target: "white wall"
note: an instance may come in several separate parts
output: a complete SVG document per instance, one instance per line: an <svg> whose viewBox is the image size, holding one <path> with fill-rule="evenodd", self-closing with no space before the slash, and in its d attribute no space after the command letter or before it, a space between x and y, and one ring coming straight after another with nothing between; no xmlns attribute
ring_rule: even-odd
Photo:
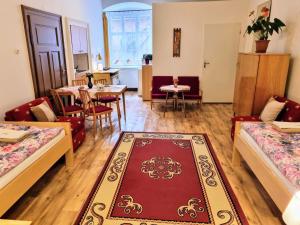
<svg viewBox="0 0 300 225"><path fill-rule="evenodd" d="M290 0L286 1L280 0L273 0L272 3L271 18L277 17L286 23L287 27L285 31L280 35L278 36L275 34L270 38L271 40L268 50L268 52L286 52L291 53L292 59L290 69L289 80L287 88L287 96L295 101L300 102L300 37L300 0ZM252 50L253 38L247 35L244 39L244 44L241 48L241 50L248 52ZM250 6L248 11L256 10L258 5L266 1L264 0L250 0ZM244 28L248 23L249 19L245 17L246 22Z"/></svg>
<svg viewBox="0 0 300 225"><path fill-rule="evenodd" d="M201 2L179 3L161 3L153 4L153 75L199 75L201 80L201 75L203 71L203 34L204 24L229 23L242 23L247 13L248 5L248 0L233 0L229 1ZM181 53L181 57L175 59L172 55L173 29L177 27L182 29Z"/></svg>
<svg viewBox="0 0 300 225"><path fill-rule="evenodd" d="M2 30L0 37L0 120L3 119L4 112L27 101L34 99L34 92L26 42L21 9L21 4L46 11L62 15L64 18L67 17L89 23L90 27L90 34L92 54L93 56L101 51L103 56L102 48L103 42L101 13L102 9L101 0L2 0L0 10L0 26ZM64 32L66 28L63 21ZM69 62L67 56L67 67ZM65 50L68 52L69 48Z"/></svg>

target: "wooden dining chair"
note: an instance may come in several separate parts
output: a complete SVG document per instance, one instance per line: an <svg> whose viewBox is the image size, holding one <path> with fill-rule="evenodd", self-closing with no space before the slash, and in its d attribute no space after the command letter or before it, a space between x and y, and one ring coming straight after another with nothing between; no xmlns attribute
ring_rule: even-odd
<svg viewBox="0 0 300 225"><path fill-rule="evenodd" d="M84 114L87 116L92 116L93 118L93 132L95 137L96 137L97 131L97 122L98 118L100 122L100 128L102 132L102 115L104 115L108 116L110 127L112 132L113 129L111 116L112 110L113 112L112 108L102 105L95 105L89 93L86 89L82 88L79 88L79 90L80 98L83 103Z"/></svg>
<svg viewBox="0 0 300 225"><path fill-rule="evenodd" d="M106 85L107 84L107 80L105 79L94 79L94 83L95 85L100 84Z"/></svg>
<svg viewBox="0 0 300 225"><path fill-rule="evenodd" d="M108 92L102 92L100 91L96 93L95 96L98 103L103 104L111 108L112 107L112 103L115 102L116 104L117 111L118 117L118 123L120 131L121 129L121 117L120 106L119 102L120 98L116 95Z"/></svg>
<svg viewBox="0 0 300 225"><path fill-rule="evenodd" d="M78 79L72 80L72 86L82 86L87 85L87 80L84 78L80 78L82 79Z"/></svg>
<svg viewBox="0 0 300 225"><path fill-rule="evenodd" d="M62 98L70 97L74 97L74 95L73 94L68 92L69 93L64 92L64 93L58 91L54 89L51 89L50 92L53 97L54 102L57 109L59 113L60 114L64 116L71 116L79 114L82 115L83 113L83 109L81 106L74 104L64 104L64 100L66 100ZM68 98L67 100L70 101Z"/></svg>

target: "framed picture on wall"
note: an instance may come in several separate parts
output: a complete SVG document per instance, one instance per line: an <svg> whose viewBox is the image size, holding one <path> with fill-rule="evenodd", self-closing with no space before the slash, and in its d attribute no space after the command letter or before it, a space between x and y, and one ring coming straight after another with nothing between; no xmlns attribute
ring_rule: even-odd
<svg viewBox="0 0 300 225"><path fill-rule="evenodd" d="M173 57L180 57L181 40L181 28L174 28L173 33Z"/></svg>

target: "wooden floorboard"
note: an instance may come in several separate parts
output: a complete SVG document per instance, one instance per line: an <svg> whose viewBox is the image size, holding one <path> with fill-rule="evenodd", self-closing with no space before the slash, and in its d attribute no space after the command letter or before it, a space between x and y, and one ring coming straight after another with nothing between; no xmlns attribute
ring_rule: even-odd
<svg viewBox="0 0 300 225"><path fill-rule="evenodd" d="M127 123L122 119L122 130L127 131L150 131L173 132L207 133L220 161L222 166L245 213L250 225L277 225L282 224L280 220L280 214L275 210L270 209L273 205L267 195L262 191L257 181L251 172L249 173L246 167L235 169L231 167L232 142L230 138L230 130L231 124L230 119L232 115L232 105L228 104L204 104L200 110L197 105L189 106L186 119L181 112L168 111L163 118L163 108L161 104L155 104L152 111L149 102L144 102L134 93L127 93L126 101L127 105ZM95 142L93 138L89 121L87 124L87 137L85 141L75 154L74 167L68 171L65 167L62 159L57 163L4 215L4 218L24 220L30 220L36 225L50 225L55 224L68 225L73 223L81 207L88 195L96 179L104 165L110 153L120 134L118 127L117 118L115 110L113 116L114 129L113 133L106 127Z"/></svg>

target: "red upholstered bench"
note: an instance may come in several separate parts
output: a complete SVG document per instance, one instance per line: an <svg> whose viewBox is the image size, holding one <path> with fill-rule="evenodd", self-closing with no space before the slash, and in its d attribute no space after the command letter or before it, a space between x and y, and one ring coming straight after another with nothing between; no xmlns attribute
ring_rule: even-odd
<svg viewBox="0 0 300 225"><path fill-rule="evenodd" d="M284 98L285 97L274 96L275 99L280 102L284 102L287 101L287 102L284 108L278 116L276 120L276 121L293 122L300 122L300 104L291 100ZM244 116L235 116L230 120L232 121L231 138L234 139L235 127L235 123L238 121L261 121L259 117L259 115L253 115L251 116L248 115Z"/></svg>
<svg viewBox="0 0 300 225"><path fill-rule="evenodd" d="M40 104L44 101L48 101L47 102L52 109L53 107L48 97L41 97L43 98L39 98L27 103L13 109L5 113L5 120L8 121L36 121L36 119L30 109L30 107L35 106ZM70 122L71 124L72 133L73 145L73 149L75 150L81 145L85 138L86 133L85 132L85 122L84 118L78 117L72 117L58 116L57 118L57 122Z"/></svg>

